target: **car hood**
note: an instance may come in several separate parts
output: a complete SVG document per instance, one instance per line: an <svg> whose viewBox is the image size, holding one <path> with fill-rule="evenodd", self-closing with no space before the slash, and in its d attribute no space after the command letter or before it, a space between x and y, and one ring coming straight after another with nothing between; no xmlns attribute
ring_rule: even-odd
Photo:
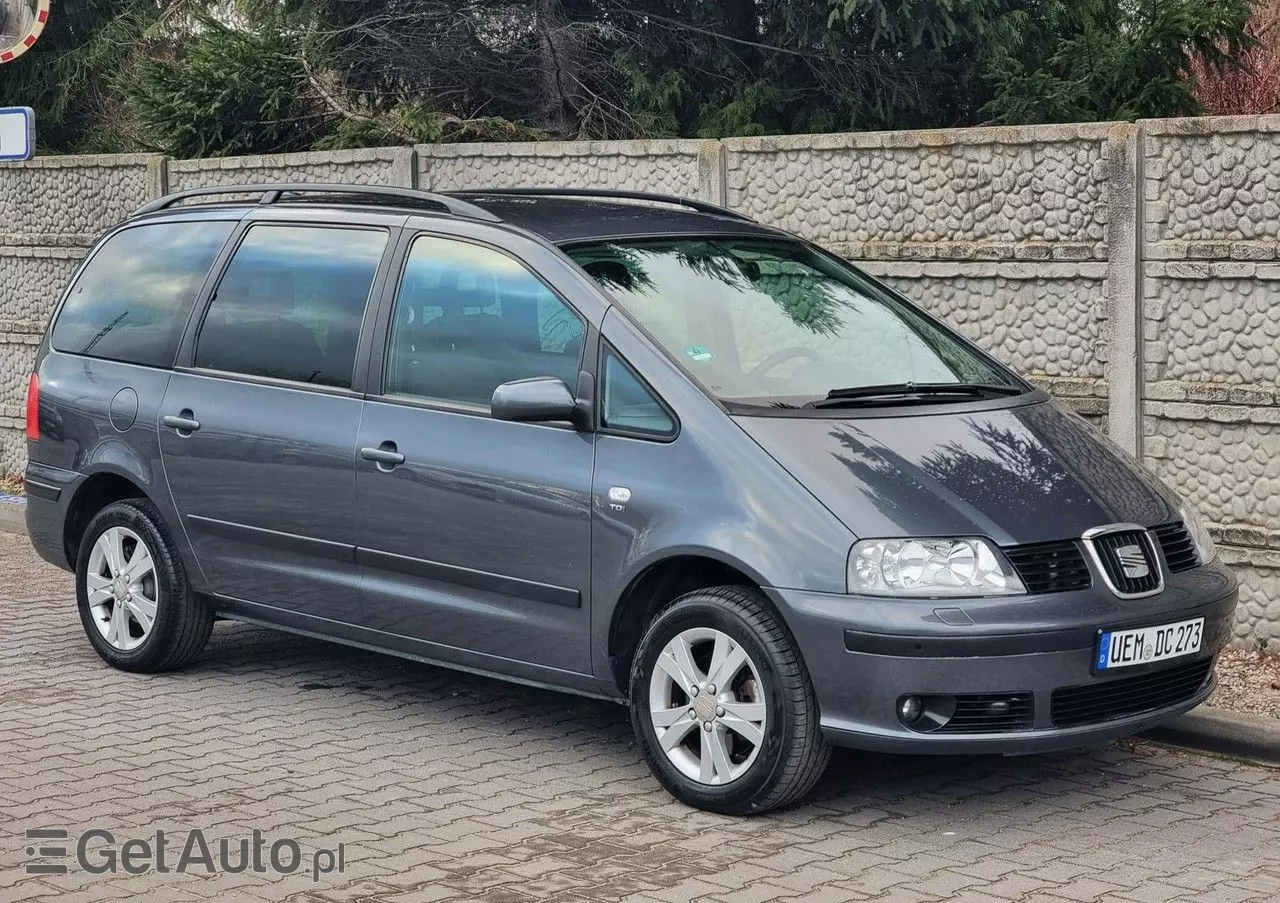
<svg viewBox="0 0 1280 903"><path fill-rule="evenodd" d="M1078 417L1051 400L992 409L941 410L933 415L911 411L900 416L838 417L736 416L739 425L859 537L984 535L1003 545L1076 538L1092 527L1118 522L1153 526L1177 518L1177 499L1129 456Z"/></svg>

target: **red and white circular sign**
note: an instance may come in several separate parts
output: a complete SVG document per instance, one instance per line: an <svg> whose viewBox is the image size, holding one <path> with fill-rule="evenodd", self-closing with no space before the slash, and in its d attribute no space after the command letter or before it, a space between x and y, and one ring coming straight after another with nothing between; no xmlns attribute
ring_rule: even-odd
<svg viewBox="0 0 1280 903"><path fill-rule="evenodd" d="M50 12L51 0L0 0L0 64L8 63L25 53L38 39L46 26Z"/></svg>

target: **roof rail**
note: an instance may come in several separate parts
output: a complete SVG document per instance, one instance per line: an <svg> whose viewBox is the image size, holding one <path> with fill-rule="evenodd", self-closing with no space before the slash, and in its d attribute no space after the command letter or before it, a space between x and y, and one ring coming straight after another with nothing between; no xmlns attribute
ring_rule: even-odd
<svg viewBox="0 0 1280 903"><path fill-rule="evenodd" d="M144 205L136 211L135 216L167 209L182 201L194 198L230 194L253 193L261 194L258 205L277 204L285 194L346 194L355 196L396 198L430 204L451 215L491 222L502 222L501 218L476 205L454 197L415 189L370 185L307 183L275 183L271 184L251 184L203 187L170 194Z"/></svg>
<svg viewBox="0 0 1280 903"><path fill-rule="evenodd" d="M673 195L625 190L578 188L502 188L498 189L474 189L449 193L454 197L499 196L540 196L586 198L610 198L647 201L682 206L699 212L751 222L756 221L745 214L716 204Z"/></svg>

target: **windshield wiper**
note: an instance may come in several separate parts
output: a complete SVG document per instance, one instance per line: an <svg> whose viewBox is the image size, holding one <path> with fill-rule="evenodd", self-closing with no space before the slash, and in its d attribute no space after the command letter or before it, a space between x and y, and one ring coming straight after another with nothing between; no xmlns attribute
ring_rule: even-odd
<svg viewBox="0 0 1280 903"><path fill-rule="evenodd" d="M840 388L830 390L825 398L809 402L804 406L817 408L902 403L924 403L930 401L963 400L973 398L994 397L1004 397L1022 394L1023 389L1015 386L971 383L906 383Z"/></svg>

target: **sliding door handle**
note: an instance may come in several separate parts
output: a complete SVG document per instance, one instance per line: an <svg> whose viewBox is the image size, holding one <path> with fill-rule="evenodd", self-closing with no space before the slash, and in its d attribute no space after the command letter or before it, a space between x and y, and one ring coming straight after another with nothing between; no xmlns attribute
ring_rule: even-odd
<svg viewBox="0 0 1280 903"><path fill-rule="evenodd" d="M360 455L363 459L375 462L381 470L388 471L396 466L404 463L406 459L404 455L398 452L394 442L384 442L378 447L364 447L360 449Z"/></svg>
<svg viewBox="0 0 1280 903"><path fill-rule="evenodd" d="M193 417L193 412L189 410L184 410L178 415L167 415L162 418L163 425L177 431L179 435L186 436L200 429L201 423Z"/></svg>

